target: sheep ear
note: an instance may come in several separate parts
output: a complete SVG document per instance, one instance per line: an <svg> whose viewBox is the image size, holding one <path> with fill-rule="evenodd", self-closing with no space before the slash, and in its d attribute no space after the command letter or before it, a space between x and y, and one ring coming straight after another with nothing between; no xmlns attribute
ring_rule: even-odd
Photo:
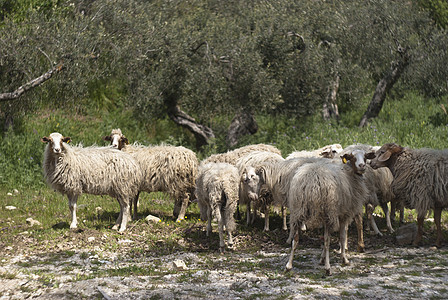
<svg viewBox="0 0 448 300"><path fill-rule="evenodd" d="M245 172L243 172L241 176L241 181L244 182L247 180L247 173Z"/></svg>
<svg viewBox="0 0 448 300"><path fill-rule="evenodd" d="M70 137L65 137L61 140L66 143L70 143L71 139Z"/></svg>
<svg viewBox="0 0 448 300"><path fill-rule="evenodd" d="M41 142L46 143L50 142L52 140L50 138L46 137L42 137L41 140Z"/></svg>
<svg viewBox="0 0 448 300"><path fill-rule="evenodd" d="M365 154L365 159L374 159L375 157L375 152L370 152Z"/></svg>
<svg viewBox="0 0 448 300"><path fill-rule="evenodd" d="M261 182L265 183L266 181L266 176L265 169L263 168L261 168L256 171L256 174L259 178L260 182Z"/></svg>
<svg viewBox="0 0 448 300"><path fill-rule="evenodd" d="M383 162L389 160L389 159L392 154L393 153L389 150L391 149L387 150L385 153L381 154L378 158L378 161Z"/></svg>
<svg viewBox="0 0 448 300"><path fill-rule="evenodd" d="M103 140L107 141L111 141L112 139L112 138L109 134L108 136L104 136L103 139Z"/></svg>
<svg viewBox="0 0 448 300"><path fill-rule="evenodd" d="M349 154L343 154L345 155L341 156L342 162L345 164L353 158L353 155Z"/></svg>
<svg viewBox="0 0 448 300"><path fill-rule="evenodd" d="M121 138L124 143L124 144L128 145L129 143L128 139L124 136Z"/></svg>

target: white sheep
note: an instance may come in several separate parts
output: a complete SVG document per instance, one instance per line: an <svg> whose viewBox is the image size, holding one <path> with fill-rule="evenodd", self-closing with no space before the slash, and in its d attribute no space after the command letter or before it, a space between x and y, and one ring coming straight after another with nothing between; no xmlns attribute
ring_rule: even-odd
<svg viewBox="0 0 448 300"><path fill-rule="evenodd" d="M423 231L423 225L425 217L431 209L434 211L434 219L437 229L437 235L436 246L440 248L442 239L441 222L441 213L443 209L448 207L448 149L440 150L429 149L425 148L421 149L412 149L403 147L394 143L389 143L382 146L375 154L376 156L370 163L373 168L388 167L393 175L393 179L391 187L396 198L404 203L407 208L415 209L417 213L418 230L415 238L413 244L417 245L421 242Z"/></svg>
<svg viewBox="0 0 448 300"><path fill-rule="evenodd" d="M335 158L335 156L343 150L342 146L339 144L331 144L315 150L310 151L304 150L299 151L295 151L289 154L286 159L312 157Z"/></svg>
<svg viewBox="0 0 448 300"><path fill-rule="evenodd" d="M393 178L389 170L386 168L375 170L368 165L367 165L365 174L366 182L369 192L369 196L365 204L367 217L375 233L381 236L382 235L377 226L373 216L373 212L376 206L380 205L384 211L387 227L392 234L394 231L391 224L390 216L390 212L388 208L388 202L394 203L394 196L391 189L391 185ZM357 144L346 147L341 153L342 154L349 153L357 148L366 152L374 152L376 147L364 144Z"/></svg>
<svg viewBox="0 0 448 300"><path fill-rule="evenodd" d="M103 139L111 142L112 147L119 149L124 152L131 154L139 164L142 170L143 180L138 192L144 191L149 193L158 191L163 192L167 192L171 197L175 199L173 214L177 221L183 220L191 197L194 193L195 183L199 163L195 153L191 150L181 146L176 147L168 145L150 146L144 146L135 144L129 145L128 139L123 135L120 129L113 129L110 136L105 136ZM134 219L137 215L138 193L133 202L134 208Z"/></svg>
<svg viewBox="0 0 448 300"><path fill-rule="evenodd" d="M269 213L271 204L276 204L282 206L283 229L287 231L286 218L286 214L285 207L281 205L281 202L274 203L272 194L266 186L260 185L259 177L255 174L255 169L264 164L271 163L276 163L284 160L282 156L276 153L263 151L254 151L238 159L236 165L242 178L241 179L239 193L239 203L247 206L247 225L253 223L256 213L257 208L260 207L265 216L265 222L264 231L269 231ZM254 213L251 215L251 202L254 206Z"/></svg>
<svg viewBox="0 0 448 300"><path fill-rule="evenodd" d="M281 155L281 151L274 146L265 144L257 144L253 145L249 145L245 146L229 151L225 153L214 154L203 160L202 163L217 162L223 162L235 165L239 158L248 154L255 151L263 151L275 153Z"/></svg>
<svg viewBox="0 0 448 300"><path fill-rule="evenodd" d="M123 232L126 228L129 215L129 207L131 200L136 196L141 180L141 173L140 168L135 160L130 155L108 147L85 147L87 148L67 145L71 138L62 136L60 133L55 132L41 139L42 142L47 143L44 154L43 169L45 178L48 184L55 190L68 197L72 220L70 226L72 229L77 228L77 223L76 210L78 197L83 193L98 195L108 195L117 199L120 205L120 214L113 229L118 229L118 225L120 224L119 232Z"/></svg>
<svg viewBox="0 0 448 300"><path fill-rule="evenodd" d="M220 250L221 252L225 249L224 234L224 227L228 234L228 242L229 246L233 245L233 241L232 234L235 229L235 222L233 216L235 212L238 199L239 177L238 171L236 167L227 163L208 163L200 165L198 175L196 182L196 196L198 200L198 205L200 209L201 219L208 221L206 234L209 236L212 230L211 222L213 217L217 218L220 242Z"/></svg>
<svg viewBox="0 0 448 300"><path fill-rule="evenodd" d="M340 230L340 245L346 245L348 225L355 216L362 212L362 208L368 193L363 174L366 167L366 159L375 157L373 153L366 154L363 150L354 150L351 154L344 154L345 164L323 160L312 163L308 163L297 169L291 181L287 196L290 212L290 234L293 238L291 253L285 269L291 269L295 250L299 241L299 225L305 223L308 229L324 227L324 248L322 254L321 263L324 263L327 276L331 274L329 258L330 235L331 231ZM345 253L345 247L341 247L341 259L344 264L349 263Z"/></svg>

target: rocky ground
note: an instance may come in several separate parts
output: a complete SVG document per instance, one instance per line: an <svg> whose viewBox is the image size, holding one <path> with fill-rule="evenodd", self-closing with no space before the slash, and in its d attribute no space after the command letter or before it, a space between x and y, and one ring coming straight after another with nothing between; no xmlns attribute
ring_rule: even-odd
<svg viewBox="0 0 448 300"><path fill-rule="evenodd" d="M293 271L284 271L290 249L288 245L272 242L272 236L286 237L285 233L274 230L267 239L262 233L254 235L239 232L235 238L235 249L220 254L214 244L208 248L190 244L187 231L182 248L168 246L167 241L154 241L161 251L147 250L142 245L145 232L130 232L118 238L103 232L88 229L75 232L67 231L57 239L36 245L36 238L26 232L15 237L13 245L0 248L0 299L201 299L311 299L317 298L380 299L448 299L448 249L446 245L438 249L430 245L435 236L430 232L421 247L397 246L394 235L387 234L383 237L367 235L365 253L349 252L350 266L341 266L337 252L337 237L332 238L333 251L331 256L332 276L324 276L324 269L319 264L321 237L313 232L305 236L295 255ZM193 226L189 231L203 236L204 226ZM349 247L354 250L355 241L352 234ZM217 235L213 235L211 239L217 239Z"/></svg>

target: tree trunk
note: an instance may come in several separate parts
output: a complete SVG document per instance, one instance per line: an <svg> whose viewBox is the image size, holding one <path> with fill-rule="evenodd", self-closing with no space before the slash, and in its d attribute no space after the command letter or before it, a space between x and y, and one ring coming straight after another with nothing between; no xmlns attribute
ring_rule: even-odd
<svg viewBox="0 0 448 300"><path fill-rule="evenodd" d="M384 78L380 80L375 90L374 94L370 103L360 122L359 127L361 128L367 125L368 121L373 118L377 117L382 108L384 102L386 98L387 94L399 78L409 64L409 56L407 53L403 53L402 58L400 61L393 63L392 67L390 71Z"/></svg>
<svg viewBox="0 0 448 300"><path fill-rule="evenodd" d="M232 121L229 127L226 142L229 148L232 148L237 145L240 138L245 135L251 134L255 134L258 130L258 126L256 121L254 117L251 113L243 111L236 115Z"/></svg>
<svg viewBox="0 0 448 300"><path fill-rule="evenodd" d="M193 133L196 139L196 147L198 150L203 146L209 144L211 139L215 138L215 136L212 129L206 126L197 123L196 120L181 110L178 105L168 108L168 116L177 124L187 129Z"/></svg>
<svg viewBox="0 0 448 300"><path fill-rule="evenodd" d="M337 121L339 120L339 116L338 107L336 101L337 94L339 86L340 78L341 77L337 74L336 74L328 89L328 93L324 105L323 103L322 115L324 120L336 119Z"/></svg>

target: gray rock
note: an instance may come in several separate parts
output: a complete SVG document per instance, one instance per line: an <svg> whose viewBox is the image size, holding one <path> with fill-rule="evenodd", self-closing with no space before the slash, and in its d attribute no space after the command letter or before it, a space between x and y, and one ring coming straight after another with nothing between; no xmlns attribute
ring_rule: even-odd
<svg viewBox="0 0 448 300"><path fill-rule="evenodd" d="M396 233L396 242L400 245L407 245L411 244L414 240L417 233L417 225L414 223L412 223L399 227Z"/></svg>

